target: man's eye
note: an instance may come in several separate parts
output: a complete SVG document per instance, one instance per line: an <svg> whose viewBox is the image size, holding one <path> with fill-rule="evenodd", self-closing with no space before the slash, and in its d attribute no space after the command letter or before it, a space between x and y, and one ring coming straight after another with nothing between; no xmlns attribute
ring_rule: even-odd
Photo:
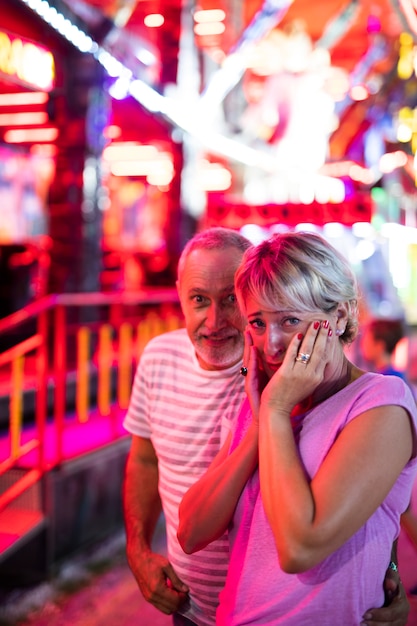
<svg viewBox="0 0 417 626"><path fill-rule="evenodd" d="M200 295L196 295L192 297L192 301L197 304L203 303L204 301L204 296Z"/></svg>

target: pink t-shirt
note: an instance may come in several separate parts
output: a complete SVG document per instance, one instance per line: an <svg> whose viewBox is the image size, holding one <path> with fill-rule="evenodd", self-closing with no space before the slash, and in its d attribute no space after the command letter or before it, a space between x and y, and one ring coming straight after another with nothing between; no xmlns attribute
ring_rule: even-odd
<svg viewBox="0 0 417 626"><path fill-rule="evenodd" d="M414 447L413 458L404 469L383 503L360 529L339 549L315 567L301 574L287 574L280 569L272 532L264 511L260 494L258 471L253 475L243 491L229 532L230 550L230 562L225 589L221 592L216 624L220 626L242 626L248 624L299 626L332 626L336 624L358 626L366 609L384 604L383 581L390 559L392 543L398 535L400 515L408 505L417 465L416 434L417 415L416 404L408 387L400 378L367 373L304 415L298 427L299 449L307 474L313 477L336 438L345 425L361 413L373 407L390 404L400 405L408 411L414 425ZM237 420L232 447L236 447L251 420L251 413L246 401Z"/></svg>

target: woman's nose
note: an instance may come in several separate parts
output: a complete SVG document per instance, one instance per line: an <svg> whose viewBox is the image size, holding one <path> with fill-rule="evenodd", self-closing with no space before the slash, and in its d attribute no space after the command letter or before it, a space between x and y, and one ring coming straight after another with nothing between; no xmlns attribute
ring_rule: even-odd
<svg viewBox="0 0 417 626"><path fill-rule="evenodd" d="M265 338L265 342L264 347L265 353L269 356L274 356L281 353L283 349L282 337L281 333L278 328L273 327L268 329Z"/></svg>

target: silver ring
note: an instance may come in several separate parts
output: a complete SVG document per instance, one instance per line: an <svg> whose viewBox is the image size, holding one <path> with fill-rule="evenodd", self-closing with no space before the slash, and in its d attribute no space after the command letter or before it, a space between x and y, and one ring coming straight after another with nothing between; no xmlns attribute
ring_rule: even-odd
<svg viewBox="0 0 417 626"><path fill-rule="evenodd" d="M248 369L244 366L242 366L240 369L240 374L245 377L246 375L247 377Z"/></svg>
<svg viewBox="0 0 417 626"><path fill-rule="evenodd" d="M295 359L296 362L299 362L307 365L311 357L311 355L306 353L299 352Z"/></svg>

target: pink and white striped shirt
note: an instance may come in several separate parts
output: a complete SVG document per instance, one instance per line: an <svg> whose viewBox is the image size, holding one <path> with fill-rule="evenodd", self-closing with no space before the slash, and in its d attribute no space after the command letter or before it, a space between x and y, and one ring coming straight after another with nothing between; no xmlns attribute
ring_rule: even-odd
<svg viewBox="0 0 417 626"><path fill-rule="evenodd" d="M201 368L196 357L194 348L184 328L157 336L147 344L141 358L135 377L130 404L123 426L131 433L151 440L158 458L159 468L159 490L166 522L168 557L178 575L190 588L190 606L181 612L200 626L214 626L219 592L223 588L228 566L228 543L226 535L194 555L185 555L177 540L178 508L184 494L205 471L221 447L221 423L233 421L244 398L244 379L240 374L241 363L220 371L209 371Z"/></svg>

